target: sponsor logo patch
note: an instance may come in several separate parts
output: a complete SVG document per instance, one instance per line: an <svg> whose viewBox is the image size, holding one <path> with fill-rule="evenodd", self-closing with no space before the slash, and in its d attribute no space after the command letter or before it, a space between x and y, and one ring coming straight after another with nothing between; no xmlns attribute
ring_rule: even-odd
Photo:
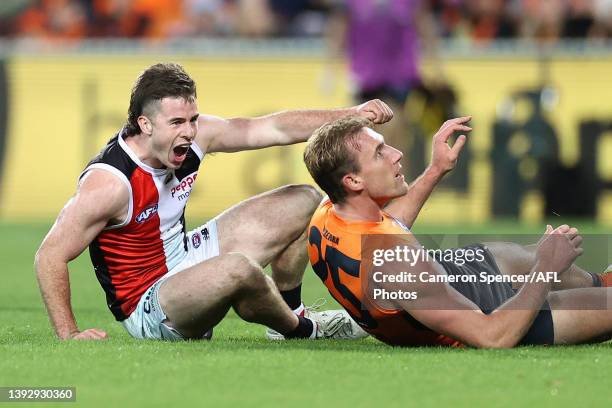
<svg viewBox="0 0 612 408"><path fill-rule="evenodd" d="M208 229L209 228L205 228L201 230L201 233L204 239L205 240L209 240L210 236Z"/></svg>
<svg viewBox="0 0 612 408"><path fill-rule="evenodd" d="M196 233L192 235L192 243L194 248L198 248L201 244L201 240L200 235L199 233Z"/></svg>
<svg viewBox="0 0 612 408"><path fill-rule="evenodd" d="M146 296L145 301L143 304L143 311L148 314L151 312L151 300L150 302L151 291L149 291Z"/></svg>
<svg viewBox="0 0 612 408"><path fill-rule="evenodd" d="M149 219L158 212L158 204L156 203L154 204L149 206L144 209L135 219L136 222L140 224L143 223Z"/></svg>
<svg viewBox="0 0 612 408"><path fill-rule="evenodd" d="M175 195L180 201L189 197L193 183L195 182L198 173L194 173L194 174L186 177L180 181L180 183L171 189L171 195L174 199Z"/></svg>

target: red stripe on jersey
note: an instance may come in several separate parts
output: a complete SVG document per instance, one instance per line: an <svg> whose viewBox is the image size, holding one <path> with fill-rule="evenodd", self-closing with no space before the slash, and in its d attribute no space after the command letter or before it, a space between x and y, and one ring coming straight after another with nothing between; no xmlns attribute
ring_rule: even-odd
<svg viewBox="0 0 612 408"><path fill-rule="evenodd" d="M97 240L110 276L111 283L115 290L115 302L119 303L125 316L129 316L136 306L144 292L158 279L168 272L163 244L160 234L160 219L157 210L159 199L157 188L151 175L137 167L129 180L132 188L133 204L132 218L126 226L120 228L105 230L99 235Z"/></svg>

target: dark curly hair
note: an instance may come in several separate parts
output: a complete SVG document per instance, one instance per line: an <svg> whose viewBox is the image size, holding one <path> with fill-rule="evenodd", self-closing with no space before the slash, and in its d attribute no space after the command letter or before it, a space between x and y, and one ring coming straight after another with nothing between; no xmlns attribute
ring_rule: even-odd
<svg viewBox="0 0 612 408"><path fill-rule="evenodd" d="M148 68L139 75L132 89L128 114L127 122L125 127L127 135L135 135L141 132L138 119L149 106L152 102L157 102L166 97L182 97L189 100L194 100L196 97L196 86L194 81L185 71L181 65L174 63L158 63Z"/></svg>

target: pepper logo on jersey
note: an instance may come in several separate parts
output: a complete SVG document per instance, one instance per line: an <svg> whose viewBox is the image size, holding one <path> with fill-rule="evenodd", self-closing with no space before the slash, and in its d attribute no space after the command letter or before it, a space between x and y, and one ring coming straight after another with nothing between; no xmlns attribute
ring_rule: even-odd
<svg viewBox="0 0 612 408"><path fill-rule="evenodd" d="M171 189L171 194L172 198L177 197L179 201L181 201L188 198L191 192L191 188L197 177L197 173L186 177L180 181L180 183Z"/></svg>
<svg viewBox="0 0 612 408"><path fill-rule="evenodd" d="M157 213L158 209L158 203L149 206L144 209L135 219L136 222L140 224L143 223L149 219L155 214Z"/></svg>

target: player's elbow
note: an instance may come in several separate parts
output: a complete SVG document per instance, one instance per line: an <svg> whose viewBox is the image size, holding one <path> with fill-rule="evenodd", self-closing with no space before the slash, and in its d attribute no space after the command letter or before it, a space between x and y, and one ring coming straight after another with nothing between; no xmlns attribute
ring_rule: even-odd
<svg viewBox="0 0 612 408"><path fill-rule="evenodd" d="M44 246L45 245L41 245L35 254L34 261L34 269L37 276L40 276L43 272L45 270L44 265L48 263L48 252Z"/></svg>
<svg viewBox="0 0 612 408"><path fill-rule="evenodd" d="M473 346L477 348L490 349L504 349L511 348L515 345L501 338L484 338L477 340Z"/></svg>
<svg viewBox="0 0 612 408"><path fill-rule="evenodd" d="M476 341L475 347L479 348L496 349L505 349L514 347L517 343L505 327L500 327L493 322L489 322L488 327L484 330L480 331L481 334Z"/></svg>
<svg viewBox="0 0 612 408"><path fill-rule="evenodd" d="M54 253L44 242L39 248L36 253L34 259L34 269L36 274L39 278L47 273L46 272L52 269L51 266L58 262Z"/></svg>
<svg viewBox="0 0 612 408"><path fill-rule="evenodd" d="M36 271L38 272L40 266L44 260L45 256L45 250L42 244L37 250L34 257L34 266Z"/></svg>

